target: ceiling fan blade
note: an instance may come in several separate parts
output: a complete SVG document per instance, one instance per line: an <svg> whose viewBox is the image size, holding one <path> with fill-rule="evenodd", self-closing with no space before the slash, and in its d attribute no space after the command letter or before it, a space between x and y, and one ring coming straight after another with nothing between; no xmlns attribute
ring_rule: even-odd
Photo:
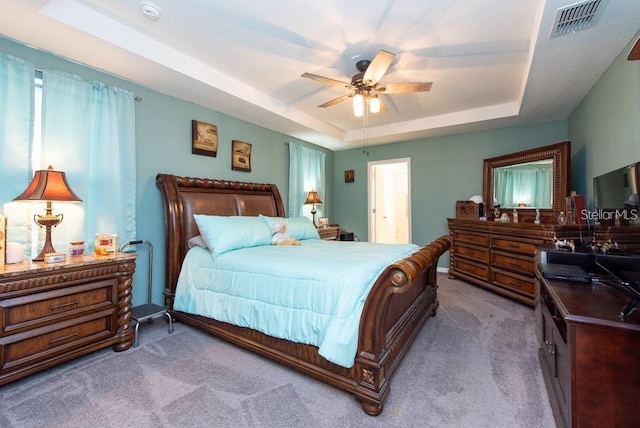
<svg viewBox="0 0 640 428"><path fill-rule="evenodd" d="M349 98L353 96L353 93L349 93L351 94L346 94L339 97L333 99L318 106L319 107L324 108L329 107L344 101Z"/></svg>
<svg viewBox="0 0 640 428"><path fill-rule="evenodd" d="M402 83L390 83L377 85L374 89L378 92L388 94L410 93L417 92L425 92L430 90L432 86L432 82L406 82Z"/></svg>
<svg viewBox="0 0 640 428"><path fill-rule="evenodd" d="M317 81L324 84L335 86L344 86L348 88L351 87L350 83L344 82L338 80L325 77L310 73L309 73L304 72L301 76L301 77L306 78Z"/></svg>
<svg viewBox="0 0 640 428"><path fill-rule="evenodd" d="M628 56L628 61L639 60L640 58L640 37L635 43L633 47Z"/></svg>
<svg viewBox="0 0 640 428"><path fill-rule="evenodd" d="M395 54L382 50L380 50L375 57L368 66L365 72L362 80L366 85L371 86L375 85L384 75L390 66L395 56Z"/></svg>

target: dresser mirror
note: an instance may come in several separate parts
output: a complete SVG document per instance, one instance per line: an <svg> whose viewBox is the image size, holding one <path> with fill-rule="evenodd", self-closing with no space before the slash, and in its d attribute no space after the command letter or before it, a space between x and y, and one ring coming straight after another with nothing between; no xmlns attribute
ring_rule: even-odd
<svg viewBox="0 0 640 428"><path fill-rule="evenodd" d="M523 151L485 159L483 165L483 196L488 213L492 213L498 204L501 211L511 213L514 208L518 210L520 221L533 222L538 210L542 222L555 222L559 211L566 211L566 197L569 193L569 185L568 181L569 171L570 142L566 141Z"/></svg>

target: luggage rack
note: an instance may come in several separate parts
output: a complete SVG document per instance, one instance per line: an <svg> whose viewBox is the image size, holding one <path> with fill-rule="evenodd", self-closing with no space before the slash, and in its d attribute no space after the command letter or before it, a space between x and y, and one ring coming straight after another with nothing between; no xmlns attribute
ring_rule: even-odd
<svg viewBox="0 0 640 428"><path fill-rule="evenodd" d="M134 340L133 347L139 347L138 334L139 326L141 322L146 321L152 325L154 317L167 316L169 324L168 334L173 333L173 321L168 308L152 303L152 275L153 253L153 247L150 241L146 240L131 240L121 245L118 252L123 252L127 247L136 246L140 244L145 244L148 248L148 290L147 295L148 299L147 303L132 308L132 314L131 318L133 323L135 323L134 332Z"/></svg>

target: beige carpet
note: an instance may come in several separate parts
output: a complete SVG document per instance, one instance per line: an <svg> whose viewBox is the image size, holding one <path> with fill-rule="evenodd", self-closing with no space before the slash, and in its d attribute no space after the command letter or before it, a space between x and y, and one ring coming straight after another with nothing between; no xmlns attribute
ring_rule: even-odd
<svg viewBox="0 0 640 428"><path fill-rule="evenodd" d="M168 335L165 320L158 319L153 325L142 325L140 329L140 347L119 354L107 349L0 388L0 427L356 427L551 427L555 425L538 363L533 309L440 274L439 309L436 317L429 320L394 376L384 411L379 417L368 417L351 395L181 324L175 325L175 333Z"/></svg>

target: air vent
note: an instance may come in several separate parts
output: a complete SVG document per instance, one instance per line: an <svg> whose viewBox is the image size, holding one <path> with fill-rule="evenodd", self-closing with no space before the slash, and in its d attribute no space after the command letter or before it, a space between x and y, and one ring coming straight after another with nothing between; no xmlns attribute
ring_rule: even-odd
<svg viewBox="0 0 640 428"><path fill-rule="evenodd" d="M607 0L586 0L563 8L558 9L550 37L553 38L570 34L593 27L598 21L605 7Z"/></svg>

